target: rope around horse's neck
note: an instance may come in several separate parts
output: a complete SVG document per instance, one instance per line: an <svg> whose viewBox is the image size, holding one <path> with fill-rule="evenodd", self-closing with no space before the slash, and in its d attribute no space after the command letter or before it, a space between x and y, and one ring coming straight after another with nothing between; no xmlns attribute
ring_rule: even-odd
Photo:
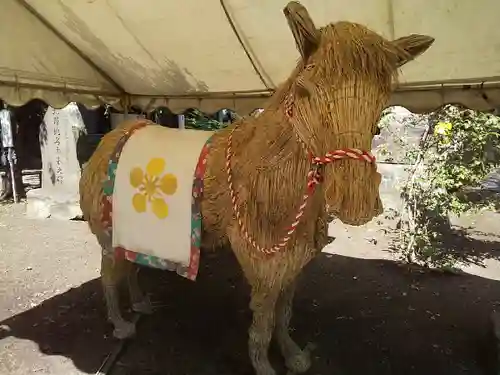
<svg viewBox="0 0 500 375"><path fill-rule="evenodd" d="M286 233L276 244L270 247L265 247L257 243L254 237L249 233L248 229L242 219L240 211L236 191L235 193L231 164L231 160L233 155L232 146L232 141L233 131L228 137L228 143L226 151L226 170L233 212L234 212L238 226L244 237L256 250L266 255L273 255L286 247L299 224L307 206L309 199L313 194L317 185L322 182L323 179L318 169L319 166L331 163L337 160L350 158L352 159L365 161L370 163L374 163L374 157L367 152L352 148L338 150L328 153L323 157L315 157L311 158L312 167L307 175L307 186L297 213L292 224L287 228Z"/></svg>
<svg viewBox="0 0 500 375"><path fill-rule="evenodd" d="M310 156L311 167L307 175L307 185L300 205L292 223L286 230L285 234L277 243L270 247L266 247L258 244L254 237L250 234L243 220L239 209L238 198L234 187L231 160L233 156L232 143L233 134L236 128L236 125L229 135L227 143L226 154L226 171L233 212L236 217L237 224L246 241L259 252L265 255L270 256L275 254L286 248L301 221L306 209L309 199L313 194L317 185L324 180L319 170L321 166L332 163L337 160L344 159L351 159L374 163L376 159L371 153L353 148L340 149L327 153L324 157L313 156L304 141L296 134L297 139L304 149ZM285 99L285 115L290 121L293 115L293 92Z"/></svg>

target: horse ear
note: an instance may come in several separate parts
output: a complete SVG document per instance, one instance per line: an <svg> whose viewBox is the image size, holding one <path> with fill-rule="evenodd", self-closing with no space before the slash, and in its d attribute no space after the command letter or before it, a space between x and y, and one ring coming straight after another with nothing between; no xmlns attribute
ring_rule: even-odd
<svg viewBox="0 0 500 375"><path fill-rule="evenodd" d="M406 52L406 56L400 58L398 65L401 66L414 59L423 53L432 45L435 40L434 38L426 35L411 34L411 35L399 38L391 42L398 49L402 50Z"/></svg>
<svg viewBox="0 0 500 375"><path fill-rule="evenodd" d="M295 40L297 48L301 55L303 60L306 61L309 56L316 50L320 42L320 31L315 26L306 8L297 1L290 1L283 10L283 12L287 20Z"/></svg>

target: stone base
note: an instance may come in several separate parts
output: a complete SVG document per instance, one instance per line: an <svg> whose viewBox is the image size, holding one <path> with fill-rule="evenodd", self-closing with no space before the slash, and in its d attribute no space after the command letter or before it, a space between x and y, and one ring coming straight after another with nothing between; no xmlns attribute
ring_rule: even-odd
<svg viewBox="0 0 500 375"><path fill-rule="evenodd" d="M74 193L68 192L62 189L52 188L40 188L38 189L34 189L27 192L27 206L26 213L27 217L37 219L44 219L49 217L64 220L68 220L80 218L83 216L79 204L79 197L78 193Z"/></svg>

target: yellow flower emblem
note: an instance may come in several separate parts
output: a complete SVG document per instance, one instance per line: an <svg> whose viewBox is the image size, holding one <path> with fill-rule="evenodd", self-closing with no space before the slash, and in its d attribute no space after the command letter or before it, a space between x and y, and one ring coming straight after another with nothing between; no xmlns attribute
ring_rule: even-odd
<svg viewBox="0 0 500 375"><path fill-rule="evenodd" d="M165 160L161 158L152 158L147 165L145 172L138 166L130 171L130 184L139 191L133 196L132 201L133 206L137 213L141 213L146 212L149 201L153 212L159 219L165 219L168 215L168 206L164 199L163 195L173 195L177 189L177 179L175 175L169 173L163 174L165 167Z"/></svg>

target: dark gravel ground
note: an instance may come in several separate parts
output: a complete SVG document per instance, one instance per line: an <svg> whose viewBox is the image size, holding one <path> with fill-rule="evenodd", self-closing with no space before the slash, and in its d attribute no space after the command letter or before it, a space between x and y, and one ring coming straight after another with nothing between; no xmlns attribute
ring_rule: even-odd
<svg viewBox="0 0 500 375"><path fill-rule="evenodd" d="M480 224L483 233L496 226L498 232L483 234L481 247L487 267L472 266L474 274L456 275L424 272L418 269L405 267L386 259L388 255L380 250L385 246L381 232L373 229L359 228L345 236L338 227L334 230L340 234L332 247L334 254L323 254L306 268L295 300L294 337L304 346L308 341L317 344L311 374L370 374L421 375L492 374L494 355L489 318L491 311L500 305L499 258L500 252L498 214ZM0 327L0 375L30 374L93 374L116 342L110 337L111 326L106 323L98 274L99 256L97 246L83 222L31 221L23 217L23 205L15 206L0 206ZM111 375L227 375L249 375L253 373L247 356L246 333L251 318L248 308L248 289L231 254L221 254L217 257L204 257L198 281L193 283L168 272L145 269L140 278L158 306L155 315L141 320L136 340L130 342ZM277 349L273 346L270 355L280 373L285 373Z"/></svg>

